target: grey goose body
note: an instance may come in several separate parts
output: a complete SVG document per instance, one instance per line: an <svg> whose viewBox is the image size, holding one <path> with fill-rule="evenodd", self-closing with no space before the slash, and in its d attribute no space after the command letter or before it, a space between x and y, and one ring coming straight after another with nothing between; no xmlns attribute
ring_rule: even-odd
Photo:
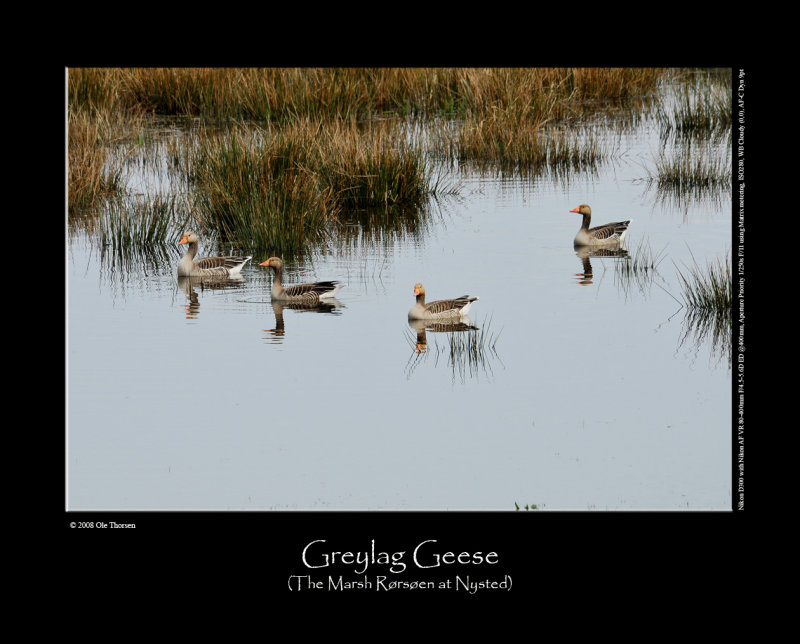
<svg viewBox="0 0 800 644"><path fill-rule="evenodd" d="M467 315L473 303L479 299L477 296L473 297L466 295L450 299L439 300L428 303L425 300L426 293L422 283L417 283L414 288L414 294L416 298L416 303L409 311L408 316L410 320L452 319Z"/></svg>
<svg viewBox="0 0 800 644"><path fill-rule="evenodd" d="M574 246L618 246L622 243L628 227L632 220L628 220L610 223L592 228L590 228L591 216L591 207L585 203L569 211L583 215L582 224L574 239Z"/></svg>
<svg viewBox="0 0 800 644"><path fill-rule="evenodd" d="M191 231L187 231L180 240L179 244L188 244L187 251L179 263L177 270L179 277L226 277L238 274L246 264L253 256L238 256L210 257L195 259L199 243L198 235Z"/></svg>
<svg viewBox="0 0 800 644"><path fill-rule="evenodd" d="M271 290L271 298L275 301L280 301L313 304L323 299L335 298L336 294L347 285L334 280L330 280L299 284L284 287L282 282L283 278L283 263L281 259L276 257L272 257L259 265L271 268L274 274Z"/></svg>

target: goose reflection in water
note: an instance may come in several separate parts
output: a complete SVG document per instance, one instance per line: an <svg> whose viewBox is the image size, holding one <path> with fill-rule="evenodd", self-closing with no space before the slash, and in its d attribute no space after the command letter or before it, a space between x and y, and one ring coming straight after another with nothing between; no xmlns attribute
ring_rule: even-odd
<svg viewBox="0 0 800 644"><path fill-rule="evenodd" d="M467 316L462 316L460 320L448 321L414 320L409 320L408 324L416 333L416 340L415 349L418 353L426 351L428 343L427 338L427 331L434 333L460 332L479 329Z"/></svg>
<svg viewBox="0 0 800 644"><path fill-rule="evenodd" d="M629 257L628 251L624 248L611 249L609 248L593 248L585 246L583 247L576 247L576 255L582 260L583 272L575 274L578 284L583 285L588 285L592 283L593 279L593 270L590 257L612 257L625 258Z"/></svg>
<svg viewBox="0 0 800 644"><path fill-rule="evenodd" d="M275 317L275 328L264 330L268 339L275 343L281 342L285 334L285 329L284 310L289 309L301 312L319 313L337 315L341 315L341 309L344 307L336 298L328 298L315 303L293 302L276 300L272 300L271 304Z"/></svg>
<svg viewBox="0 0 800 644"><path fill-rule="evenodd" d="M201 291L207 290L216 290L237 289L242 287L245 281L243 276L239 274L235 274L230 276L208 276L204 277L190 276L182 276L178 277L178 285L187 297L189 304L185 305L186 315L187 319L197 319L200 305L197 289Z"/></svg>
<svg viewBox="0 0 800 644"><path fill-rule="evenodd" d="M409 379L419 365L426 361L429 355L434 355L434 367L440 364L440 358L444 358L451 372L453 383L458 379L465 383L468 378L476 379L483 375L491 379L493 373L492 362L500 360L495 347L499 336L490 331L491 323L487 322L481 329L465 316L452 320L409 320L408 324L413 331L407 334L407 339L414 350L406 364L406 373ZM429 345L427 333L444 334L445 339L441 347L435 335Z"/></svg>

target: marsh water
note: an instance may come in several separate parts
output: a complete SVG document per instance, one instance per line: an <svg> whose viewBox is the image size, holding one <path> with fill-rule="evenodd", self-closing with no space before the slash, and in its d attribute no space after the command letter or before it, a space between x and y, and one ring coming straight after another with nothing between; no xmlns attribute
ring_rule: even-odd
<svg viewBox="0 0 800 644"><path fill-rule="evenodd" d="M731 374L727 341L700 330L683 305L678 273L688 266L718 261L731 251L731 194L672 200L643 179L662 143L654 126L645 119L638 127L607 133L617 152L592 171L530 177L466 168L448 168L458 191L431 199L419 223L401 230L369 229L354 218L340 238L286 263L285 284L333 278L348 283L335 302L317 311L273 306L268 298L272 275L258 264L269 256L255 255L238 280L204 283L178 281L179 233L162 255L124 258L100 247L88 231L70 228L67 238L67 508L71 510L510 510L534 503L540 510L728 510L731 506ZM579 256L572 242L581 220L569 210L583 203L592 205L593 225L632 218L626 245L630 258L648 248L659 258L654 270L626 275L624 256ZM429 300L467 295L480 296L469 315L476 329L414 328L406 320L416 282L425 284ZM201 239L200 256L229 251ZM720 141L714 152L728 159L731 141Z"/></svg>

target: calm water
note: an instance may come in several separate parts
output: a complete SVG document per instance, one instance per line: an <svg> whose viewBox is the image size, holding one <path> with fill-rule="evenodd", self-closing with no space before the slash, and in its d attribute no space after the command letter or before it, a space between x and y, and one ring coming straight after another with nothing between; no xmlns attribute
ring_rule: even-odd
<svg viewBox="0 0 800 644"><path fill-rule="evenodd" d="M726 510L731 508L731 376L725 348L693 333L681 307L677 268L720 259L730 252L731 220L729 195L680 207L661 200L640 180L659 140L645 125L619 141L620 153L597 173L560 180L518 180L461 173L459 196L432 203L426 231L418 235L353 240L287 266L285 283L334 278L348 283L333 307L321 312L273 308L269 301L270 276L256 255L236 283L212 286L179 283L174 270L183 247L165 262L122 266L101 255L81 232L69 236L66 258L68 281L68 401L67 507L72 510L342 510L346 509L515 510L515 502L553 510ZM594 225L632 217L627 247L633 254L642 242L663 255L654 278L640 282L622 279L614 257L590 257L591 278L571 244L581 221L570 209L582 203L592 204ZM480 296L469 317L491 338L475 360L451 351L449 338L470 338L470 333L426 332L427 350L416 352L417 332L406 323L416 281L425 284L429 300L468 294ZM200 255L218 251L201 242Z"/></svg>

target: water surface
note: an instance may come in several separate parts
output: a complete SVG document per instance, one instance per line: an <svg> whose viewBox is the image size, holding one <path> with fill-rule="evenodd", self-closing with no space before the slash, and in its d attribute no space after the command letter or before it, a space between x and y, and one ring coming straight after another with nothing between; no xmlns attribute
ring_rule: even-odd
<svg viewBox="0 0 800 644"><path fill-rule="evenodd" d="M208 285L178 282L175 270L182 248L164 261L121 263L101 254L85 233L71 232L68 241L68 399L67 508L75 510L513 510L516 502L553 510L728 510L731 506L731 376L726 349L694 333L681 306L677 269L720 259L730 252L731 206L729 196L678 204L660 198L643 179L644 165L660 144L652 129L645 125L620 137L618 155L595 172L563 178L523 178L458 171L459 194L431 201L425 228L412 235L358 235L313 253L309 261L287 261L285 283L334 278L348 283L333 305L317 311L275 307L269 302L270 273L257 265L267 257L255 256L235 282ZM643 244L664 255L655 273L640 282L620 277L617 257L579 257L571 243L581 221L570 210L583 202L593 206L593 225L632 217L627 246L632 253ZM452 337L469 338L470 332L427 331L423 353L406 318L416 281L425 284L429 300L469 294L480 296L469 317L490 339L473 360L449 349ZM201 242L200 255L216 251Z"/></svg>

